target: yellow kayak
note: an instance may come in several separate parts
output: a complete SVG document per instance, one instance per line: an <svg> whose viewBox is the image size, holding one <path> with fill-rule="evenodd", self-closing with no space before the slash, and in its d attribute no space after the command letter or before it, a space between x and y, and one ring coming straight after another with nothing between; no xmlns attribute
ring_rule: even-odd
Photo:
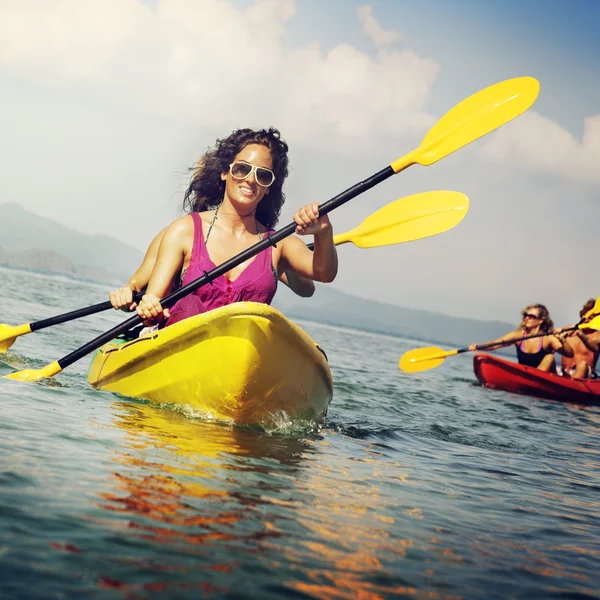
<svg viewBox="0 0 600 600"><path fill-rule="evenodd" d="M247 302L232 304L186 319L150 335L124 343L117 340L102 347L93 358L88 374L88 382L97 389L150 400L154 402L188 406L196 415L244 425L269 427L291 421L303 420L312 421L319 420L325 415L333 393L333 382L327 359L316 343L300 328L271 306L258 303Z"/></svg>

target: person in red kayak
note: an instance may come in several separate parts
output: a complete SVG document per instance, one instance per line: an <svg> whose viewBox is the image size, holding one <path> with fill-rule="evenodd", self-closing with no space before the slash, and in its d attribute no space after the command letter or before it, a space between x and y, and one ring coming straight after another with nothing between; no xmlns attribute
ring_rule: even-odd
<svg viewBox="0 0 600 600"><path fill-rule="evenodd" d="M588 328L583 328L568 332L567 336L569 343L575 354L571 357L566 356L561 359L562 375L573 378L597 378L595 371L596 366L600 352L600 332L594 329ZM584 305L579 313L581 320L594 307L596 300L591 298ZM591 320L595 315L590 315L584 322ZM562 329L566 329L577 326L575 324Z"/></svg>
<svg viewBox="0 0 600 600"><path fill-rule="evenodd" d="M240 129L215 144L197 164L184 199L184 207L191 212L170 224L164 232L146 292L136 309L146 325L168 326L182 319L235 302L252 301L270 304L276 290L278 277L286 271L314 281L331 282L337 274L338 263L331 224L327 215L319 215L317 203L302 206L294 215L297 235L314 235L314 252L299 237L288 237L183 298L170 309L163 309L159 302L177 283L177 277L183 286L255 244L274 231L285 196L282 190L288 171L288 147L275 128L264 130Z"/></svg>
<svg viewBox="0 0 600 600"><path fill-rule="evenodd" d="M485 344L495 344L485 350L493 350L514 343L516 347L518 364L534 367L546 372L556 373L555 352L567 357L573 357L574 353L564 334L558 335L550 334L527 340L520 340L522 338L552 331L554 326L546 307L541 304L533 304L525 308L522 312L522 320L518 329L510 332L500 338L486 342ZM477 344L473 344L469 346L469 351L475 351L479 348Z"/></svg>

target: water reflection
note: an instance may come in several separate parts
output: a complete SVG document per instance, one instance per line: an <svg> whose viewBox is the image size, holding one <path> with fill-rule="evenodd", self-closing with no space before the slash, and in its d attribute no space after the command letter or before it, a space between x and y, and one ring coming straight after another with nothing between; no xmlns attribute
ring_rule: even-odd
<svg viewBox="0 0 600 600"><path fill-rule="evenodd" d="M196 582L192 585L215 585L219 592L227 591L227 576L245 562L242 554L253 555L263 553L265 540L279 537L278 521L285 518L272 496L288 499L296 475L310 455L313 441L289 437L270 436L257 432L194 421L181 414L147 404L116 403L115 424L126 432L123 448L115 453L114 460L118 465L110 491L102 492L99 507L114 514L117 520L109 525L119 530L119 546L144 543L143 555L152 557L152 570L170 574L174 587L190 588L191 582L181 582L184 572ZM98 584L132 592L145 583L125 584L123 580L103 575ZM139 578L140 572L128 570L128 577ZM122 566L131 561L123 556ZM156 556L163 557L157 565Z"/></svg>
<svg viewBox="0 0 600 600"><path fill-rule="evenodd" d="M401 489L391 496L387 485L411 487L410 478L368 442L359 442L363 452L349 456L337 454L337 435L325 439L267 435L257 432L190 420L186 416L148 404L118 403L114 422L127 433L122 449L113 456L119 466L110 491L101 494L100 508L119 517L121 543L144 543L144 555L152 557L153 579L143 582L150 564L142 562L142 571L132 571L129 559L123 556L120 564L130 566L122 578L102 576L99 583L131 593L151 584L153 593L208 584L216 594L234 593L249 574L256 573L255 593L262 595L276 572L281 594L294 593L330 599L397 596L424 597L402 570L408 555L424 552L444 563L461 561L447 546L415 540L417 523L424 518L420 507L403 501ZM431 561L423 563L416 581L432 577Z"/></svg>

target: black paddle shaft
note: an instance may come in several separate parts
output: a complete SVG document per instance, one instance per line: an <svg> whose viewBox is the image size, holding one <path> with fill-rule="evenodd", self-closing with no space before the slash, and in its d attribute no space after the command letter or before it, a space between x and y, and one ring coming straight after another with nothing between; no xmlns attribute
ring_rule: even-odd
<svg viewBox="0 0 600 600"><path fill-rule="evenodd" d="M555 335L554 331L549 332L545 332L532 335L513 340L509 342L497 343L490 343L479 345L478 344L476 350L480 350L490 348L498 345L503 346L507 346L511 344L521 342L530 339L551 335ZM466 347L458 350L457 354L468 352L470 348ZM561 333L578 329L578 326L563 329ZM584 321L582 320L579 324L580 324Z"/></svg>
<svg viewBox="0 0 600 600"><path fill-rule="evenodd" d="M37 321L30 324L30 327L32 332L73 320L81 318L113 308L110 301L106 301L101 303L100 303L49 318ZM143 296L143 292L137 292L133 294L133 302L139 302Z"/></svg>
<svg viewBox="0 0 600 600"><path fill-rule="evenodd" d="M177 301L199 288L210 283L216 278L222 275L264 250L270 245L273 245L294 233L297 224L293 222L273 234L268 234L259 242L196 279L161 299L161 305L165 308L173 306ZM104 344L130 329L141 322L142 318L137 314L57 361L62 370L69 366L84 356L98 349ZM370 177L358 183L319 206L319 214L324 215L366 191L395 174L390 165ZM95 306L105 306L110 307L110 302ZM90 307L82 311L88 311L95 307Z"/></svg>

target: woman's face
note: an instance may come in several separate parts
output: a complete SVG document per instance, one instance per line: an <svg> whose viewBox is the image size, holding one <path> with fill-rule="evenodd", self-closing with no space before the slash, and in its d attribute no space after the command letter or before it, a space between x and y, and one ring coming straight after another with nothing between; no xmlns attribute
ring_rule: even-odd
<svg viewBox="0 0 600 600"><path fill-rule="evenodd" d="M234 205L240 205L250 209L255 208L265 195L269 192L269 188L266 184L273 178L273 163L270 150L265 146L257 144L251 144L244 147L234 158L232 165L238 164L220 175L222 180L226 182L226 195ZM260 169L257 171L253 170L246 174L249 169L248 165ZM269 170L271 175L263 170Z"/></svg>
<svg viewBox="0 0 600 600"><path fill-rule="evenodd" d="M535 307L536 308L530 308L526 309L523 315L523 321L526 328L533 328L540 325L542 323L542 319L540 317L540 312L539 308Z"/></svg>

